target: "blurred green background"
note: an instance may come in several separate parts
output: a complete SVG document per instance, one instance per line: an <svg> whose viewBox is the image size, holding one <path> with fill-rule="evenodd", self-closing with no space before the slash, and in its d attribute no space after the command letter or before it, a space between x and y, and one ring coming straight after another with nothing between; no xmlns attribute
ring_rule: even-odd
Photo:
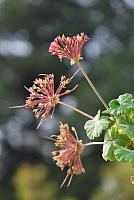
<svg viewBox="0 0 134 200"><path fill-rule="evenodd" d="M54 149L54 145L43 138L44 134L48 136L58 133L59 122L68 123L76 128L79 135L85 143L88 140L83 129L86 118L60 106L57 107L54 119L42 124L38 131L36 128L39 122L35 119L31 111L26 109L8 110L9 106L24 104L24 100L28 94L23 85L30 87L34 79L41 73L54 73L56 76L56 85L58 85L61 74L72 75L77 68L70 65L69 61L65 60L61 63L56 56L51 56L48 52L48 47L55 36L63 34L73 35L84 31L91 38L83 50L83 65L98 89L108 103L110 99L118 97L122 93L129 92L134 95L134 0L32 0L0 0L0 200L134 200L134 185L131 184L130 177L134 172L130 165L115 162L111 163L107 162L101 159L102 147L100 146L87 148L84 152L82 159L83 164L86 170L85 174L74 178L69 188L59 188L61 183L65 176L65 173L61 172L52 161L51 153ZM63 101L95 115L98 109L104 109L99 101L80 74L78 74L74 80L70 88L79 83L78 89L70 95L64 98ZM102 142L103 136L100 140Z"/></svg>

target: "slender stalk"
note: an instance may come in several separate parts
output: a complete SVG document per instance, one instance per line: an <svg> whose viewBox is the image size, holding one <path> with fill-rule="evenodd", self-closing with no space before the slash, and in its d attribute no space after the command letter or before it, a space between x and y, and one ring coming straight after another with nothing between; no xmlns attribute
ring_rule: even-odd
<svg viewBox="0 0 134 200"><path fill-rule="evenodd" d="M97 96L107 110L108 108L108 107L102 96L100 94L90 79L83 68L83 67L80 63L79 61L77 64L77 65L80 70L87 81Z"/></svg>
<svg viewBox="0 0 134 200"><path fill-rule="evenodd" d="M19 108L23 108L27 106L25 105L19 105L17 106L13 106L9 107L10 109Z"/></svg>
<svg viewBox="0 0 134 200"><path fill-rule="evenodd" d="M105 143L103 142L92 142L84 144L84 146L96 145L100 145Z"/></svg>
<svg viewBox="0 0 134 200"><path fill-rule="evenodd" d="M74 73L70 79L71 81L73 79L80 70L81 69L76 69L78 70Z"/></svg>
<svg viewBox="0 0 134 200"><path fill-rule="evenodd" d="M58 103L66 107L79 113L82 115L87 117L88 118L93 119L94 117L76 108L72 106L61 101L58 101Z"/></svg>

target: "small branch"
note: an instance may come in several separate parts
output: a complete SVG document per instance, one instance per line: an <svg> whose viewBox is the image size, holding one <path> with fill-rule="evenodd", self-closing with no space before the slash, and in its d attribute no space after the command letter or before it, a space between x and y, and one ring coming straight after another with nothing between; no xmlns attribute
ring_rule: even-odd
<svg viewBox="0 0 134 200"><path fill-rule="evenodd" d="M66 95L71 93L75 90L77 89L78 85L78 83L75 87L70 90L67 90L59 95L60 96Z"/></svg>
<svg viewBox="0 0 134 200"><path fill-rule="evenodd" d="M105 143L103 142L92 142L84 144L84 146L99 145L101 145Z"/></svg>
<svg viewBox="0 0 134 200"><path fill-rule="evenodd" d="M72 106L61 101L58 101L58 103L66 107L79 113L82 115L87 117L88 118L93 119L94 117L76 108Z"/></svg>

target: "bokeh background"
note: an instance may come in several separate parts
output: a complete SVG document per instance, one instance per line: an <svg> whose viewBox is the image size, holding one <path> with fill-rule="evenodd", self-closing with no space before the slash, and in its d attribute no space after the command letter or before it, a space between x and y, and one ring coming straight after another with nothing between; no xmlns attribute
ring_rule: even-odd
<svg viewBox="0 0 134 200"><path fill-rule="evenodd" d="M83 50L83 65L98 89L107 102L123 93L128 92L134 94L134 0L32 0L0 0L0 200L105 200L134 200L134 185L131 184L130 177L134 172L130 165L113 162L112 163L106 162L101 158L102 148L101 146L87 148L84 152L82 160L86 170L85 174L74 178L69 188L59 188L61 183L65 176L65 172L60 172L53 162L51 157L51 153L54 149L54 145L50 142L45 140L44 135L48 136L58 133L59 122L68 123L72 126L75 126L80 137L84 142L88 141L83 128L86 118L61 106L56 107L55 119L41 124L40 128L36 130L39 121L35 120L34 116L30 110L22 109L9 110L9 106L24 104L28 92L25 90L24 85L30 87L37 76L42 73L54 73L56 77L56 84L57 86L62 74L70 76L75 72L77 66L70 66L69 60L65 60L61 63L58 58L49 54L48 49L50 43L56 35L66 34L73 35L84 31L91 38ZM70 95L64 98L63 101L95 115L98 109L104 109L99 101L80 74L78 74L75 78L70 88L79 83L78 89ZM102 142L103 136L100 140Z"/></svg>

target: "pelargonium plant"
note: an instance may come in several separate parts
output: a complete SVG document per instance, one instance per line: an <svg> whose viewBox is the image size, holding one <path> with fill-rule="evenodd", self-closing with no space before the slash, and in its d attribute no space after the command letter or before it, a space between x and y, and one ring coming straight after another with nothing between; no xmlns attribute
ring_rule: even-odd
<svg viewBox="0 0 134 200"><path fill-rule="evenodd" d="M81 55L82 50L84 45L89 39L88 35L81 33L74 36L68 37L64 35L56 37L53 42L51 42L49 49L50 53L59 57L60 61L63 59L69 59L71 65L77 65L78 69L72 77L62 76L58 87L56 91L54 91L54 74L43 74L43 78L39 78L35 80L32 87L26 88L30 93L26 100L24 105L12 107L13 108L23 107L31 109L34 113L36 118L41 118L38 128L43 120L47 120L50 112L51 112L51 117L54 117L54 111L57 104L60 104L81 114L88 118L84 126L85 132L89 140L93 140L98 137L103 133L104 135L104 141L100 142L95 142L83 143L81 139L79 139L78 135L74 127L70 128L68 124L61 123L59 127L60 127L59 135L50 137L53 141L58 150L52 152L52 157L58 167L63 171L66 166L68 168L66 176L60 187L62 187L68 179L67 187L71 183L73 175L79 175L85 172L84 168L81 161L81 155L86 147L93 145L103 145L103 149L102 158L107 161L115 161L131 163L134 166L134 99L132 95L128 93L121 95L116 99L112 100L107 104L96 88L87 74L84 69L80 61L83 59ZM69 83L73 81L73 77L80 71L81 72L89 85L95 93L103 105L105 109L104 111L98 111L96 116L92 116L88 113L82 111L77 108L63 102L61 98L63 95L67 95L75 90L77 86L70 90L66 88ZM134 184L134 179L132 175L131 180Z"/></svg>

